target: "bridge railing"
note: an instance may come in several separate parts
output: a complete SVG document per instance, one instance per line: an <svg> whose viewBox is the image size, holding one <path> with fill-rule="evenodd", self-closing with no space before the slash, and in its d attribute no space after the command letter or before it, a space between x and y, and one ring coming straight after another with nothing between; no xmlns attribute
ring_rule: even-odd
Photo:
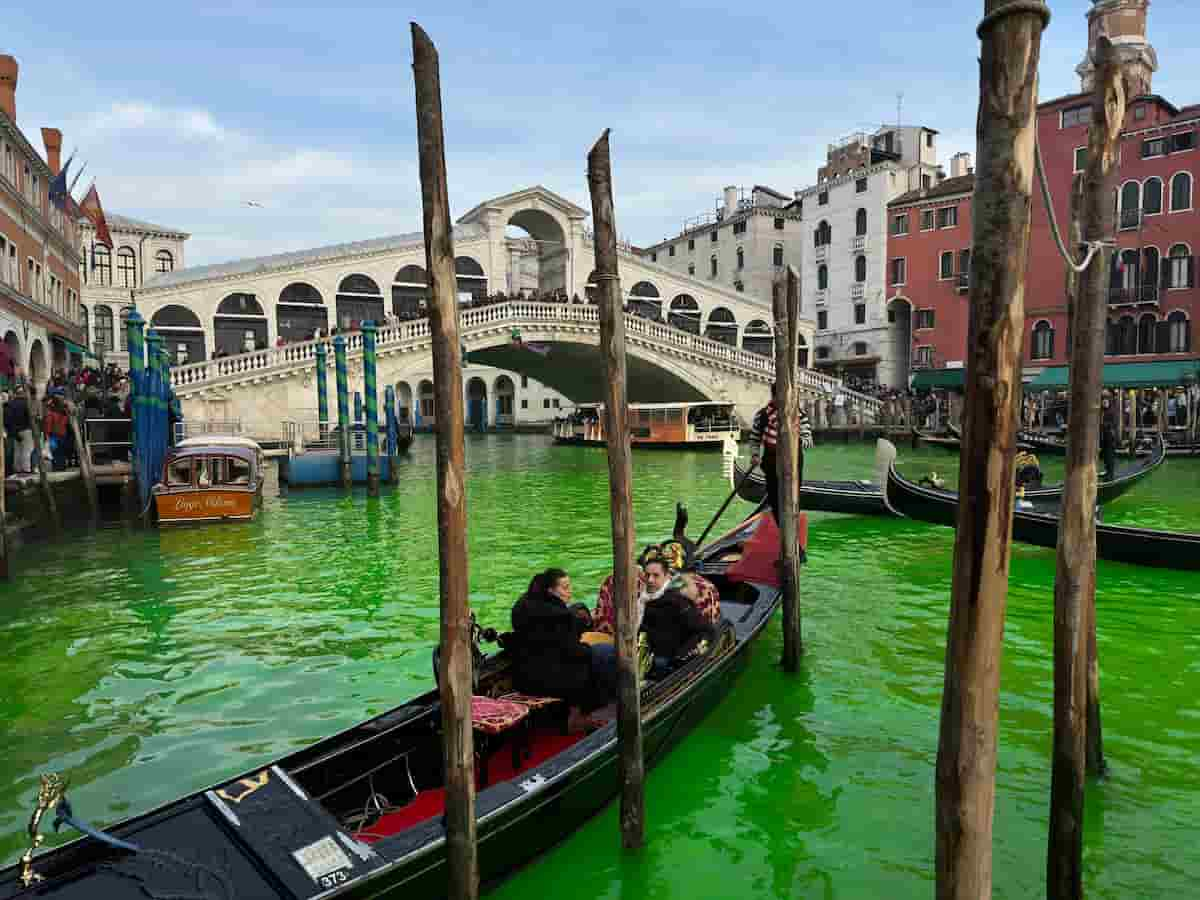
<svg viewBox="0 0 1200 900"><path fill-rule="evenodd" d="M197 387L203 384L244 375L315 364L317 345L331 338L322 338L171 368L172 384L177 388ZM664 323L625 313L626 333L646 342L673 347L773 377L774 363L772 358L688 332ZM599 321L598 308L590 305L544 303L531 301L512 300L460 311L460 330L464 338L508 323L539 322L571 322L594 325ZM822 393L843 394L866 410L877 412L881 403L875 398L847 388L841 380L810 369L799 369L799 385ZM431 334L428 318L385 325L377 331L377 345L380 350L417 340L427 340ZM344 333L348 355L361 351L363 334L357 331Z"/></svg>

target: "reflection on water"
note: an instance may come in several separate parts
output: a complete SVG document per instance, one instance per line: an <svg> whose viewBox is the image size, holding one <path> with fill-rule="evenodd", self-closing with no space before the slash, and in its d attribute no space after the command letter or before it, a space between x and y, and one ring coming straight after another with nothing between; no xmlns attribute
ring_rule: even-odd
<svg viewBox="0 0 1200 900"><path fill-rule="evenodd" d="M280 497L272 484L259 522L153 532L116 529L26 551L21 579L4 587L0 648L0 859L14 860L39 771L69 771L79 813L107 822L198 788L352 723L431 686L430 648L437 635L437 572L433 441L419 438L398 486L376 500L321 490ZM615 809L606 811L552 854L498 888L497 896L523 897L562 890L584 897L926 897L932 886L932 784L953 536L951 530L896 520L814 515L803 605L806 652L801 673L791 678L778 672L778 626L769 627L732 694L654 772L648 784L648 847L636 857L619 852ZM1200 794L1193 772L1200 722L1195 690L1200 626L1193 575L1102 563L1099 604L1106 738L1114 775L1088 793L1088 881L1092 897L1189 895L1185 872ZM592 594L610 567L607 470L602 450L556 447L536 436L488 436L468 440L471 601L485 624L501 625L532 572L551 564L567 567L581 594ZM1018 546L1014 551L1004 665L996 840L996 897L1025 898L1040 891L1049 778L1053 551ZM727 495L717 454L634 453L638 539L666 536L678 497L689 503L695 536ZM1200 462L1174 460L1106 512L1106 520L1200 530ZM805 465L810 478L871 478L872 447L817 447ZM899 448L902 471L956 473L957 459L943 450Z"/></svg>

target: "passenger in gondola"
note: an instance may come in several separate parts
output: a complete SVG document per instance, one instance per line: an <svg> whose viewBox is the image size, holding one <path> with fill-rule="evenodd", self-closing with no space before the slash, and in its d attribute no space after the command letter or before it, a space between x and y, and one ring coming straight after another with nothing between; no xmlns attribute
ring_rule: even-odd
<svg viewBox="0 0 1200 900"><path fill-rule="evenodd" d="M700 649L703 642L712 643L715 639L715 629L702 615L696 604L700 590L694 576L686 574L671 579L667 562L659 557L648 561L645 568L647 584L647 591L641 626L652 654L655 672L664 674L678 662Z"/></svg>
<svg viewBox="0 0 1200 900"><path fill-rule="evenodd" d="M515 688L523 693L563 698L569 706L568 731L579 732L593 727L587 714L608 703L615 694L615 653L611 645L589 645L579 640L590 625L569 607L571 596L570 578L564 570L551 568L533 577L527 591L512 609L513 636L510 646L514 657L513 675Z"/></svg>
<svg viewBox="0 0 1200 900"><path fill-rule="evenodd" d="M1015 484L1016 488L1036 489L1042 486L1043 476L1038 458L1032 453L1025 451L1019 451L1015 459Z"/></svg>

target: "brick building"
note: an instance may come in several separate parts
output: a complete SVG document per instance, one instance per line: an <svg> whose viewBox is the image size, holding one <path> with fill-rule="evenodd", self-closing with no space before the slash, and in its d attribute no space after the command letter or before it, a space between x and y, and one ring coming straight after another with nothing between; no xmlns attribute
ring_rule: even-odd
<svg viewBox="0 0 1200 900"><path fill-rule="evenodd" d="M49 187L61 164L62 134L55 128L41 128L45 158L38 153L16 123L16 95L19 67L12 56L0 56L0 335L5 346L0 352L0 378L26 372L41 391L52 367L67 366L73 358L81 359L86 341L81 327L78 228L49 201Z"/></svg>

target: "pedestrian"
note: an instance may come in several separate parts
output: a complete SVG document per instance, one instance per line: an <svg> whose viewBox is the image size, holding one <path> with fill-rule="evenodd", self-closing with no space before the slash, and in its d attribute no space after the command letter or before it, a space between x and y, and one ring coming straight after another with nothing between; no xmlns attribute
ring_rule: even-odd
<svg viewBox="0 0 1200 900"><path fill-rule="evenodd" d="M1114 415L1108 401L1106 399L1103 404L1100 437L1100 449L1104 465L1104 473L1101 480L1112 480L1116 471L1116 450L1117 440Z"/></svg>
<svg viewBox="0 0 1200 900"><path fill-rule="evenodd" d="M766 406L759 410L754 419L750 437L752 448L751 464L762 468L769 506L778 523L779 516L778 483L776 453L779 425L778 409L774 399L775 383L771 387L772 397ZM807 413L801 408L799 412L800 450L800 466L797 472L802 472L804 450L813 447L812 429Z"/></svg>
<svg viewBox="0 0 1200 900"><path fill-rule="evenodd" d="M16 474L32 474L32 455L34 451L34 444L32 430L32 419L27 399L23 393L19 392L13 395L5 405L4 412L4 426L10 442L14 444L12 471Z"/></svg>

